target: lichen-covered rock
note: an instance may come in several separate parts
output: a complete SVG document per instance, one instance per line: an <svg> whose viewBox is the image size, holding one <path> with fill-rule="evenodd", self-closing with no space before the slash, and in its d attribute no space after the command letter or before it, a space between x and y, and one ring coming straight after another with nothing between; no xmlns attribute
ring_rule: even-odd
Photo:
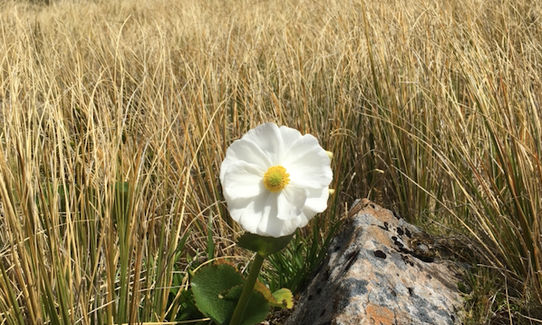
<svg viewBox="0 0 542 325"><path fill-rule="evenodd" d="M458 287L460 269L454 263L440 259L434 246L435 240L414 226L409 224L389 210L382 208L367 200L357 201L352 209L343 231L330 245L328 258L301 298L293 313L286 323L290 325L347 324L397 324L460 324L460 316L463 303Z"/></svg>

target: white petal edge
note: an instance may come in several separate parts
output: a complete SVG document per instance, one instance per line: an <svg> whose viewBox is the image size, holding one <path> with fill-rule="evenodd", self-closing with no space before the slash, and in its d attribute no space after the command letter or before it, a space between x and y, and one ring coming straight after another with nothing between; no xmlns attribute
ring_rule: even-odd
<svg viewBox="0 0 542 325"><path fill-rule="evenodd" d="M272 165L277 165L280 161L284 152L284 146L279 128L276 124L272 123L265 123L260 125L255 128L248 131L241 139L249 140L257 145L262 151L266 153L269 158Z"/></svg>
<svg viewBox="0 0 542 325"><path fill-rule="evenodd" d="M249 139L240 139L233 142L227 150L226 153L226 159L240 160L256 165L265 170L270 166L271 162L270 158L256 143Z"/></svg>
<svg viewBox="0 0 542 325"><path fill-rule="evenodd" d="M321 188L329 185L332 180L331 160L327 154L316 142L316 146L310 140L307 146L295 146L298 150L299 154L293 159L290 158L284 162L284 166L290 175L291 183L298 187L309 188Z"/></svg>
<svg viewBox="0 0 542 325"><path fill-rule="evenodd" d="M307 198L307 194L305 189L289 185L283 190L281 192L278 198L278 213L277 218L284 221L291 220L295 219L298 215L302 213Z"/></svg>
<svg viewBox="0 0 542 325"><path fill-rule="evenodd" d="M232 200L242 198L252 198L262 194L265 190L262 183L263 171L256 166L242 161L235 161L225 160L222 164L221 171L224 171L223 176L221 179L222 187L224 195L227 200Z"/></svg>
<svg viewBox="0 0 542 325"><path fill-rule="evenodd" d="M309 219L318 213L321 213L327 209L327 203L329 196L329 188L325 187L320 189L311 189L307 190L307 198L305 202L304 208L303 210L305 214Z"/></svg>

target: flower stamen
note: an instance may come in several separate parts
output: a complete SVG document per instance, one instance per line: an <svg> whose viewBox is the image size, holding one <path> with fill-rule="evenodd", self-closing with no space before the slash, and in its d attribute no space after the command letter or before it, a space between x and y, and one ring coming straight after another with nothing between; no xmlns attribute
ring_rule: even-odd
<svg viewBox="0 0 542 325"><path fill-rule="evenodd" d="M280 165L276 165L278 166L273 166L268 168L268 169L264 175L263 180L264 185L269 191L274 192L279 192L286 187L286 186L290 181L289 175L284 167Z"/></svg>

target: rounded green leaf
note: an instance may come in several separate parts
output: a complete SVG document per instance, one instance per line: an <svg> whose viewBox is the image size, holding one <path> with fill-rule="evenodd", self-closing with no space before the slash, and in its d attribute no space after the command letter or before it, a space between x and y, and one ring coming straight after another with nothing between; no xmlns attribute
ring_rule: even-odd
<svg viewBox="0 0 542 325"><path fill-rule="evenodd" d="M218 324L227 324L232 315L242 290L244 280L240 273L233 267L227 264L222 264L218 265L209 265L202 268L195 273L191 282L191 286L195 302L198 309L204 314L211 318ZM261 293L253 291L248 303L243 320L242 325L252 325L262 321L265 319L270 308L268 303Z"/></svg>
<svg viewBox="0 0 542 325"><path fill-rule="evenodd" d="M225 264L218 265L209 265L202 268L196 272L191 281L191 286L196 305L201 312L220 324L225 324L230 317L237 300L228 295L229 291L236 286L240 286L243 282L242 276L232 266Z"/></svg>

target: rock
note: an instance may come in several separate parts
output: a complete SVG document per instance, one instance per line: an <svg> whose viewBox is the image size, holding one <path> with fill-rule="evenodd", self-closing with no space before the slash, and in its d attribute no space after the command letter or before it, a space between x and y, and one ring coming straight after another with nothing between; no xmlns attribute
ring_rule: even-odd
<svg viewBox="0 0 542 325"><path fill-rule="evenodd" d="M460 281L461 269L456 263L444 260L439 256L434 239L389 210L382 208L367 200L357 201L352 210L342 232L331 242L326 260L320 270L301 297L294 311L285 323L289 325L348 324L397 324L460 324L463 301L457 285Z"/></svg>

